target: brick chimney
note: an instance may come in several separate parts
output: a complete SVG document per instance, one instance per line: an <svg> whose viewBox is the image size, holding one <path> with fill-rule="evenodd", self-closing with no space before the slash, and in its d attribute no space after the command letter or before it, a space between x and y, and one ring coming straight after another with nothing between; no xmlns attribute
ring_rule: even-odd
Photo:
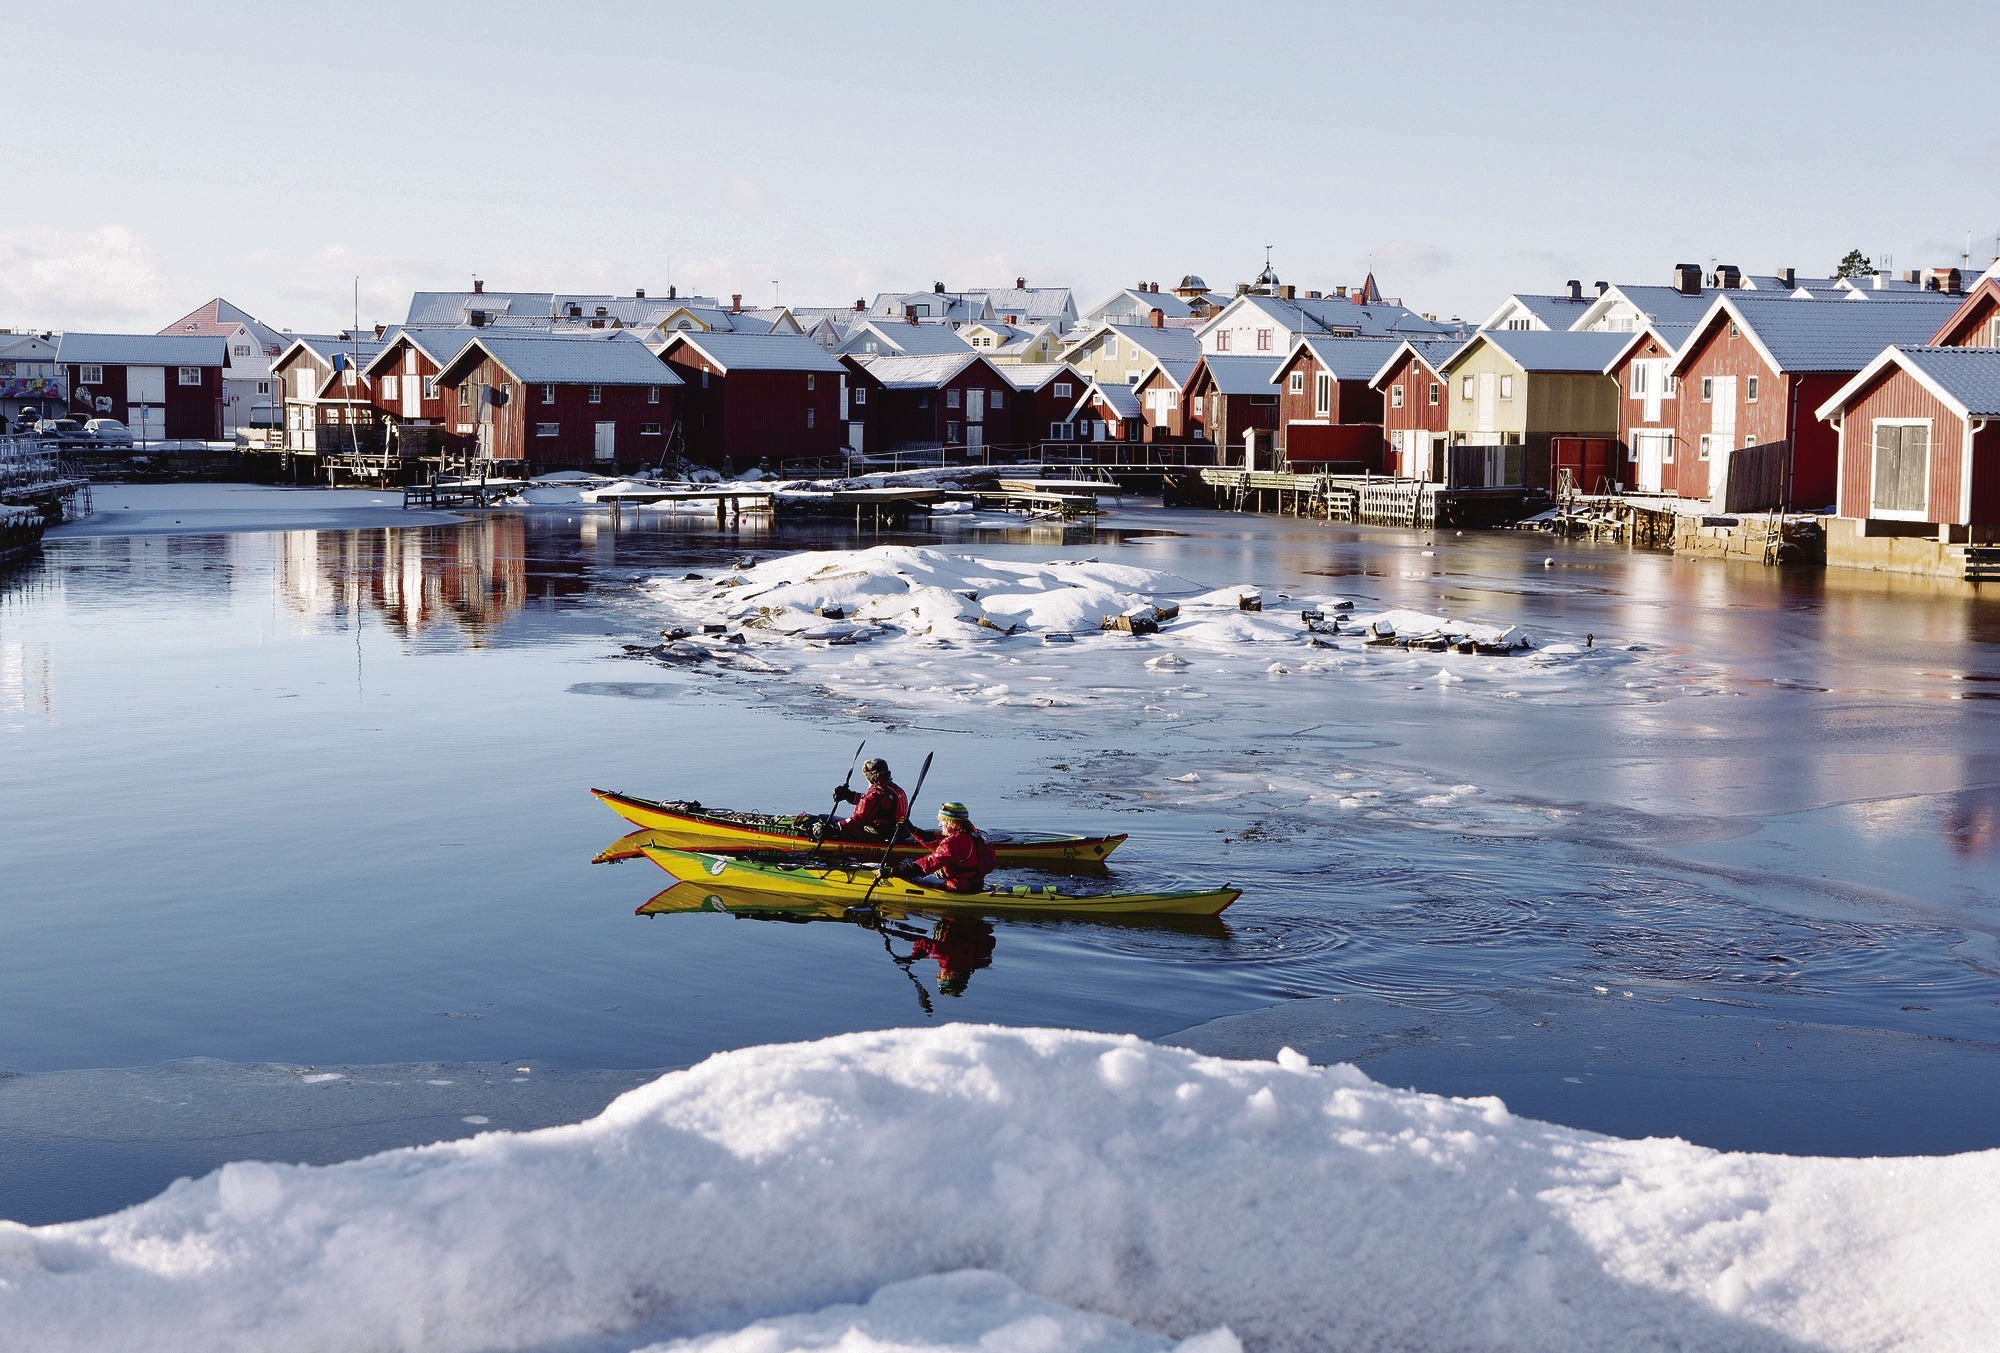
<svg viewBox="0 0 2000 1353"><path fill-rule="evenodd" d="M1796 287L1796 270L1792 267L1785 267L1778 270L1776 275L1782 286L1789 290Z"/></svg>
<svg viewBox="0 0 2000 1353"><path fill-rule="evenodd" d="M740 293L733 293L732 297L731 314L741 313L742 307L742 297Z"/></svg>
<svg viewBox="0 0 2000 1353"><path fill-rule="evenodd" d="M1582 288L1580 280L1572 279L1566 282L1569 299L1579 302L1582 298Z"/></svg>
<svg viewBox="0 0 2000 1353"><path fill-rule="evenodd" d="M1690 263L1681 263L1674 266L1672 286L1675 290L1686 295L1698 295L1702 289L1701 279L1702 271L1698 264Z"/></svg>
<svg viewBox="0 0 2000 1353"><path fill-rule="evenodd" d="M853 304L853 312L858 313L866 312L866 300L858 298Z"/></svg>
<svg viewBox="0 0 2000 1353"><path fill-rule="evenodd" d="M1027 285L1024 277L1017 277L1015 285L1015 290L1027 290Z"/></svg>
<svg viewBox="0 0 2000 1353"><path fill-rule="evenodd" d="M1338 285L1335 289L1337 298L1345 299L1348 295L1348 288L1344 285Z"/></svg>
<svg viewBox="0 0 2000 1353"><path fill-rule="evenodd" d="M668 299L677 299L677 285L670 283Z"/></svg>
<svg viewBox="0 0 2000 1353"><path fill-rule="evenodd" d="M1164 312L1159 308L1155 307L1148 312L1150 326L1156 329L1164 328Z"/></svg>
<svg viewBox="0 0 2000 1353"><path fill-rule="evenodd" d="M474 278L473 281L473 290L474 294L483 294L483 279Z"/></svg>
<svg viewBox="0 0 2000 1353"><path fill-rule="evenodd" d="M1280 298L1286 300L1294 300L1296 293L1296 287L1291 284L1282 284L1279 289Z"/></svg>
<svg viewBox="0 0 2000 1353"><path fill-rule="evenodd" d="M912 325L917 325L919 321L916 306L913 304L906 304L904 308L904 317L906 322Z"/></svg>
<svg viewBox="0 0 2000 1353"><path fill-rule="evenodd" d="M374 335L377 340L381 339L385 332L385 325L378 323L373 326Z"/></svg>
<svg viewBox="0 0 2000 1353"><path fill-rule="evenodd" d="M1741 287L1741 276L1740 269L1734 265L1717 264L1715 276L1717 288L1726 289L1736 289Z"/></svg>
<svg viewBox="0 0 2000 1353"><path fill-rule="evenodd" d="M646 298L646 293L644 288L635 288L635 299L642 300Z"/></svg>

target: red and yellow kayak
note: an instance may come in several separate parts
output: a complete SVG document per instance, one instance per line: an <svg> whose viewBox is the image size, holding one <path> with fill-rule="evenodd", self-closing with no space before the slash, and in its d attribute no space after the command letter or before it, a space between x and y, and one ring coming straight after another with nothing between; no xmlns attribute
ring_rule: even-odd
<svg viewBox="0 0 2000 1353"><path fill-rule="evenodd" d="M828 840L815 841L801 818L704 809L697 803L652 800L593 788L592 794L639 829L599 853L596 862L638 857L647 846L723 854L814 852L823 856L864 858L879 862L885 848L881 842ZM999 868L1052 868L1099 864L1127 839L1127 835L1087 836L981 830L995 850ZM913 841L895 848L896 859L913 859L927 852L929 847Z"/></svg>
<svg viewBox="0 0 2000 1353"><path fill-rule="evenodd" d="M689 852L646 845L644 853L681 882L640 908L640 914L699 909L732 911L732 899L748 896L770 899L765 906L805 914L827 915L865 902L883 910L933 912L1030 913L1058 916L1217 916L1241 895L1234 887L1188 891L1112 894L1074 894L1043 886L1020 886L957 894L909 880L891 878L876 882L874 866L762 863L714 853Z"/></svg>

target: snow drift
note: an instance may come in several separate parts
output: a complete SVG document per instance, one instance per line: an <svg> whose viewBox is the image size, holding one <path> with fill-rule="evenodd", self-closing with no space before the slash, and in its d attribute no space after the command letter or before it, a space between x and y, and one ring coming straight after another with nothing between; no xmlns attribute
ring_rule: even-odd
<svg viewBox="0 0 2000 1353"><path fill-rule="evenodd" d="M1088 1347L1083 1311L1219 1353L1240 1337L1247 1349L1988 1349L2000 1312L1993 1272L2000 1245L2000 1151L1932 1160L1833 1160L1723 1154L1671 1140L1621 1141L1515 1118L1496 1100L1450 1100L1380 1087L1352 1068L1317 1069L1289 1051L1273 1062L1225 1062L1124 1037L955 1025L731 1052L628 1093L588 1123L396 1151L329 1168L237 1163L117 1215L36 1230L0 1223L0 1328L9 1347L56 1349L534 1348L587 1339L597 1348L740 1331L703 1349ZM1099 1323L1103 1348L1160 1347ZM890 1285L966 1270L978 1273L910 1291Z"/></svg>

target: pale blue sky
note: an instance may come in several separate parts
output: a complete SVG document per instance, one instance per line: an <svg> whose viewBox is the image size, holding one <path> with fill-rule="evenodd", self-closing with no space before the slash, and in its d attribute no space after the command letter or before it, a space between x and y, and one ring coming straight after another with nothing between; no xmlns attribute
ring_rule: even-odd
<svg viewBox="0 0 2000 1353"><path fill-rule="evenodd" d="M2000 142L1989 71L2000 23L1991 4L1858 5L866 4L133 4L72 0L13 13L0 263L0 325L155 328L219 293L284 328L346 324L360 273L363 322L401 319L410 290L462 287L476 271L495 289L742 291L751 300L838 305L882 289L1032 283L1073 285L1086 305L1120 286L1197 272L1219 288L1254 275L1270 242L1282 277L1310 288L1357 281L1372 260L1384 290L1423 310L1483 316L1509 290L1556 290L1565 279L1662 282L1676 260L1825 272L1849 246L1893 253L1897 268L1957 260L1969 229L1981 265L2000 226Z"/></svg>

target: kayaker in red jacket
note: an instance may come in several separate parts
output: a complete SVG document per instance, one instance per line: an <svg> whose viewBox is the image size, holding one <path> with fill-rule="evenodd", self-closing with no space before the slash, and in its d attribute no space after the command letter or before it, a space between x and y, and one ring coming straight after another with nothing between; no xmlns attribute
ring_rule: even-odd
<svg viewBox="0 0 2000 1353"><path fill-rule="evenodd" d="M938 820L942 836L930 854L894 867L887 872L897 877L916 878L936 874L944 890L959 893L979 892L984 888L987 875L997 866L994 848L973 825L967 808L962 803L948 802L940 806Z"/></svg>
<svg viewBox="0 0 2000 1353"><path fill-rule="evenodd" d="M836 787L834 794L836 802L854 803L854 810L847 819L829 823L829 833L842 840L887 842L891 834L907 815L908 802L906 793L893 782L887 761L872 757L862 766L869 786L859 795L845 785Z"/></svg>

